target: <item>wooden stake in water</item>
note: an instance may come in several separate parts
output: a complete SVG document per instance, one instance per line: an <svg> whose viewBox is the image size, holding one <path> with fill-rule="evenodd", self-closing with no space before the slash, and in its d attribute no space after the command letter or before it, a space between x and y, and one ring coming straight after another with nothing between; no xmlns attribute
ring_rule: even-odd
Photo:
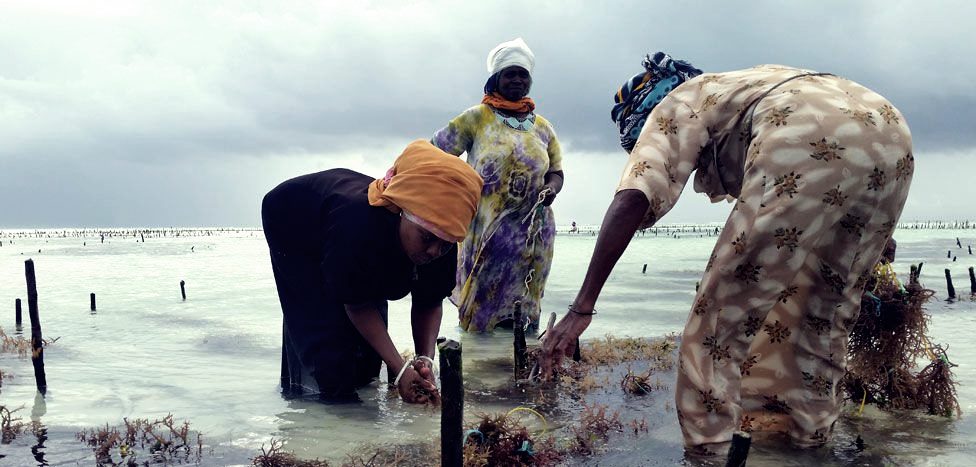
<svg viewBox="0 0 976 467"><path fill-rule="evenodd" d="M732 443L730 447L727 459L726 467L745 467L747 458L751 445L751 435L746 432L734 432Z"/></svg>
<svg viewBox="0 0 976 467"><path fill-rule="evenodd" d="M185 302L186 299L185 284L185 281L181 279L180 284L182 298Z"/></svg>
<svg viewBox="0 0 976 467"><path fill-rule="evenodd" d="M15 320L16 330L19 331L22 329L22 308L21 299L18 297L15 301Z"/></svg>
<svg viewBox="0 0 976 467"><path fill-rule="evenodd" d="M951 274L949 269L945 269L945 275L947 284L947 288L949 299L956 299L956 294L952 282Z"/></svg>
<svg viewBox="0 0 976 467"><path fill-rule="evenodd" d="M95 293L90 293L90 309L92 312L96 311L96 297Z"/></svg>
<svg viewBox="0 0 976 467"><path fill-rule="evenodd" d="M974 274L974 267L969 267L968 269L970 281L971 283L971 293L972 295L976 295L976 274Z"/></svg>
<svg viewBox="0 0 976 467"><path fill-rule="evenodd" d="M911 264L910 269L909 284L913 284L918 282L918 270L916 265L912 265Z"/></svg>
<svg viewBox="0 0 976 467"><path fill-rule="evenodd" d="M281 353L280 380L280 386L283 394L290 394L291 388L291 380L287 356L286 352L282 351ZM282 332L283 340L287 338L288 335L287 330L287 325L282 321ZM387 379L391 385L394 379ZM283 341L282 346L284 351L285 344Z"/></svg>
<svg viewBox="0 0 976 467"><path fill-rule="evenodd" d="M642 270L642 274L646 274L647 265L646 262L643 266Z"/></svg>
<svg viewBox="0 0 976 467"><path fill-rule="evenodd" d="M441 337L437 339L439 356L441 389L441 467L461 467L463 463L463 447L462 430L464 401L462 371L462 348L461 343Z"/></svg>
<svg viewBox="0 0 976 467"><path fill-rule="evenodd" d="M527 365L526 345L521 308L521 302L517 301L515 305L513 330L514 338L514 375L516 381L522 378Z"/></svg>
<svg viewBox="0 0 976 467"><path fill-rule="evenodd" d="M39 321L38 300L36 285L36 281L33 261L29 259L25 261L25 271L28 293L28 310L31 323L31 329L32 363L34 368L35 378L37 388L41 395L45 395L47 386L43 358L43 342L41 325Z"/></svg>

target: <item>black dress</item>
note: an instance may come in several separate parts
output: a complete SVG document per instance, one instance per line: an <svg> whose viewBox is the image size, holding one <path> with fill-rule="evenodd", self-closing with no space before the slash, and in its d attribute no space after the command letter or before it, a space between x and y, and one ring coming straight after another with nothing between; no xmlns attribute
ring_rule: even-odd
<svg viewBox="0 0 976 467"><path fill-rule="evenodd" d="M283 315L283 331L281 385L283 395L290 397L318 394L321 398L331 400L355 399L355 389L370 383L379 373L382 360L355 328L347 316L344 305L373 302L387 321L387 300L397 300L411 293L414 306L429 307L439 305L455 286L457 248L426 265L416 267L402 250L397 232L400 216L382 207L369 206L367 199L367 188L374 178L346 169L334 169L293 178L280 184L264 197L262 208L263 229L270 249L272 265Z"/></svg>

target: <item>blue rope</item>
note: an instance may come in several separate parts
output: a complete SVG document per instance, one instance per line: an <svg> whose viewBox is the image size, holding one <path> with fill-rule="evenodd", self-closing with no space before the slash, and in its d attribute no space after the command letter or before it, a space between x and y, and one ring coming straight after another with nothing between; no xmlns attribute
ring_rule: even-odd
<svg viewBox="0 0 976 467"><path fill-rule="evenodd" d="M473 434L477 434L480 438L479 442L483 443L484 441L484 435L477 429L470 429L464 432L462 439L462 445L467 442L468 438Z"/></svg>
<svg viewBox="0 0 976 467"><path fill-rule="evenodd" d="M880 316L882 303L881 299L869 291L865 291L865 295L870 299L873 309L875 316Z"/></svg>
<svg viewBox="0 0 976 467"><path fill-rule="evenodd" d="M520 449L517 450L517 452L523 452L530 456L534 456L535 453L533 449L532 444L529 440L524 440Z"/></svg>

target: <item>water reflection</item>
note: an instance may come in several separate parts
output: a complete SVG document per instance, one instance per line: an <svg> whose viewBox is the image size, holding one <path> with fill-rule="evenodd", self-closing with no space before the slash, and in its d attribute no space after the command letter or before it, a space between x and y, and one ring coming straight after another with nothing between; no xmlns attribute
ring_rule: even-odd
<svg viewBox="0 0 976 467"><path fill-rule="evenodd" d="M41 422L41 417L47 413L47 404L44 394L43 396L40 392L36 392L31 411L31 418L32 422L39 423Z"/></svg>
<svg viewBox="0 0 976 467"><path fill-rule="evenodd" d="M31 446L31 451L35 460L36 460L38 466L48 466L49 464L45 459L44 442L48 440L47 433L47 429L42 426L36 426L32 431L36 438L37 442L35 445Z"/></svg>

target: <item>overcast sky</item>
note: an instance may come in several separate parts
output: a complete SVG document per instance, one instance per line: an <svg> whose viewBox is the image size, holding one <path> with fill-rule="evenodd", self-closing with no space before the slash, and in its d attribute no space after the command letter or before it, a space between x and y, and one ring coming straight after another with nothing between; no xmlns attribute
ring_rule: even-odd
<svg viewBox="0 0 976 467"><path fill-rule="evenodd" d="M537 54L532 93L538 112L552 121L563 144L566 186L554 205L558 224L600 222L626 160L609 117L612 92L640 69L643 54L663 50L706 71L734 70L764 63L787 64L835 73L862 83L889 98L905 114L913 132L917 165L915 180L902 220L975 218L976 66L974 59L976 2L865 1L615 2L571 1L494 2L358 1L314 2L96 2L0 1L0 227L260 225L260 197L279 182L296 175L342 166L380 177L409 140L427 138L456 114L480 101L487 52L499 42L522 36ZM709 222L725 220L730 208L689 191L663 222Z"/></svg>

